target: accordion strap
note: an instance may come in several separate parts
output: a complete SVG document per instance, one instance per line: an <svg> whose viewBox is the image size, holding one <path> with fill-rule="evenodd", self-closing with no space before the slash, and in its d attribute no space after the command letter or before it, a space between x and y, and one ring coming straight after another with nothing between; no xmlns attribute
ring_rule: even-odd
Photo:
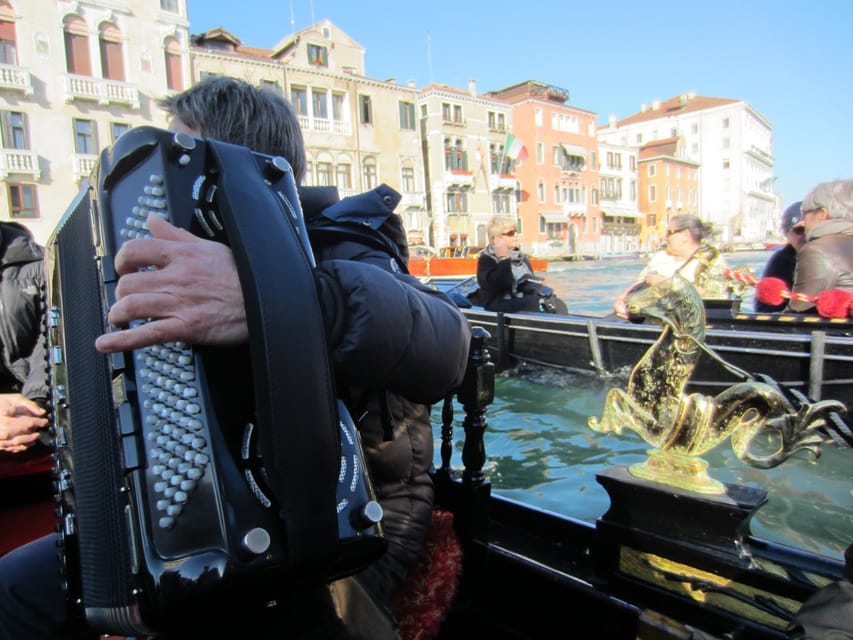
<svg viewBox="0 0 853 640"><path fill-rule="evenodd" d="M262 167L248 149L216 141L208 141L220 171L216 195L219 213L234 255L244 294L249 331L257 425L263 462L269 485L280 506L290 562L307 568L337 552L336 486L340 459L340 446L336 397L321 308L313 274L313 259L305 230L294 182L287 180L284 194L266 188L262 171L279 169Z"/></svg>

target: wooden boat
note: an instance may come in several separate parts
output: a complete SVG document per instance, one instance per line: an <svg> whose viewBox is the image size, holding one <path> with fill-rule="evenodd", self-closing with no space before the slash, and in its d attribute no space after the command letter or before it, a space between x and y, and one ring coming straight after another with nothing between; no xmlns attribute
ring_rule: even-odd
<svg viewBox="0 0 853 640"><path fill-rule="evenodd" d="M443 277L476 276L477 262L482 247L447 247L434 254L414 251L410 257L408 266L411 274L417 277ZM532 267L535 272L545 272L548 268L548 261L542 258L530 257Z"/></svg>
<svg viewBox="0 0 853 640"><path fill-rule="evenodd" d="M488 456L483 437L488 425L488 407L494 396L495 367L486 348L487 332L476 327L465 383L446 399L441 424L441 462L433 474L436 487L436 516L423 561L424 573L417 578L435 589L432 595L401 611L401 637L445 640L455 638L528 639L552 637L626 639L679 638L783 640L788 622L801 605L822 586L842 578L844 567L840 561L762 540L749 532L749 519L768 497L761 489L727 484L723 496L704 496L632 477L623 466L603 470L595 478L609 493L612 505L593 525L491 494L491 486L483 470ZM461 462L454 450L456 424L464 430ZM4 504L0 538L14 528ZM440 602L439 610L430 610L431 602ZM465 416L453 415L461 407Z"/></svg>
<svg viewBox="0 0 853 640"><path fill-rule="evenodd" d="M781 384L816 400L835 399L844 403L848 411L848 421L853 414L853 321L802 314L760 314L739 312L739 301L706 301L707 328L706 343L725 363L721 362L710 353L704 353L689 385L690 390L713 394L750 374L770 374ZM602 317L578 314L560 315L533 313L499 314L474 306L461 309L473 324L484 327L490 334L489 344L496 364L502 370L523 362L605 376L627 375L634 364L659 336L660 326L652 324L637 324L614 317ZM456 299L457 303L476 302L476 280L433 279L434 284Z"/></svg>

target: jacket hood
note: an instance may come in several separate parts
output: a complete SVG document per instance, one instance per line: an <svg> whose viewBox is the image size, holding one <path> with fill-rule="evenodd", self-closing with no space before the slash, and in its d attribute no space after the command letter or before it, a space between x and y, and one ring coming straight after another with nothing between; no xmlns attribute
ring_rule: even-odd
<svg viewBox="0 0 853 640"><path fill-rule="evenodd" d="M401 199L401 195L388 185L382 184L373 190L339 200L337 189L333 187L300 187L299 192L309 230L312 225L349 225L371 231L388 239L393 244L404 263L408 263L408 244L405 230L400 216L393 214Z"/></svg>
<svg viewBox="0 0 853 640"><path fill-rule="evenodd" d="M15 222L1 222L0 227L0 251L2 251L2 258L0 258L0 264L5 265L20 263L27 263L41 260L44 256L44 249L34 241L32 234L25 226Z"/></svg>

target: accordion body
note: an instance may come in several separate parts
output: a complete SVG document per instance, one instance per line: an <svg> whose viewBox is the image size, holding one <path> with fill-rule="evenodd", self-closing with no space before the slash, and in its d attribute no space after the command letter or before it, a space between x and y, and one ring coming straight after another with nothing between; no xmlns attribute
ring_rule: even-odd
<svg viewBox="0 0 853 640"><path fill-rule="evenodd" d="M210 612L219 600L233 604L243 598L272 598L285 586L329 580L356 572L380 556L385 548L380 506L376 502L357 432L343 404L336 396L312 271L314 263L291 170L286 160L255 153L244 148L149 127L132 128L101 154L93 176L70 205L46 246L50 312L47 333L62 548L69 601L92 627L108 634L143 635L169 629L170 621L194 608ZM145 221L152 212L202 237L228 243L234 254L245 298L250 338L248 346L204 349L174 342L107 356L95 351L94 338L108 330L107 311L115 299L114 255L126 240L150 235Z"/></svg>

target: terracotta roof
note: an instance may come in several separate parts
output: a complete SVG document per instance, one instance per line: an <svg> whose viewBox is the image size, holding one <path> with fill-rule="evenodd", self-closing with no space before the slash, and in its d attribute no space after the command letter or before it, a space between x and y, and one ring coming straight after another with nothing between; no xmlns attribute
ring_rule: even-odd
<svg viewBox="0 0 853 640"><path fill-rule="evenodd" d="M221 53L228 53L245 57L269 61L272 57L272 51L269 49L243 45L239 39L228 31L220 27L198 34L192 35L192 48L201 51L209 51ZM208 45L215 43L225 43L226 47L212 46Z"/></svg>
<svg viewBox="0 0 853 640"><path fill-rule="evenodd" d="M687 94L681 94L662 101L658 109L649 108L645 111L641 111L617 122L616 126L618 127L635 123L653 120L668 116L704 110L716 107L739 102L735 99L695 96L691 97Z"/></svg>
<svg viewBox="0 0 853 640"><path fill-rule="evenodd" d="M641 150L650 148L658 146L668 145L672 144L677 143L679 137L669 137L671 138L660 139L649 142L641 146Z"/></svg>

